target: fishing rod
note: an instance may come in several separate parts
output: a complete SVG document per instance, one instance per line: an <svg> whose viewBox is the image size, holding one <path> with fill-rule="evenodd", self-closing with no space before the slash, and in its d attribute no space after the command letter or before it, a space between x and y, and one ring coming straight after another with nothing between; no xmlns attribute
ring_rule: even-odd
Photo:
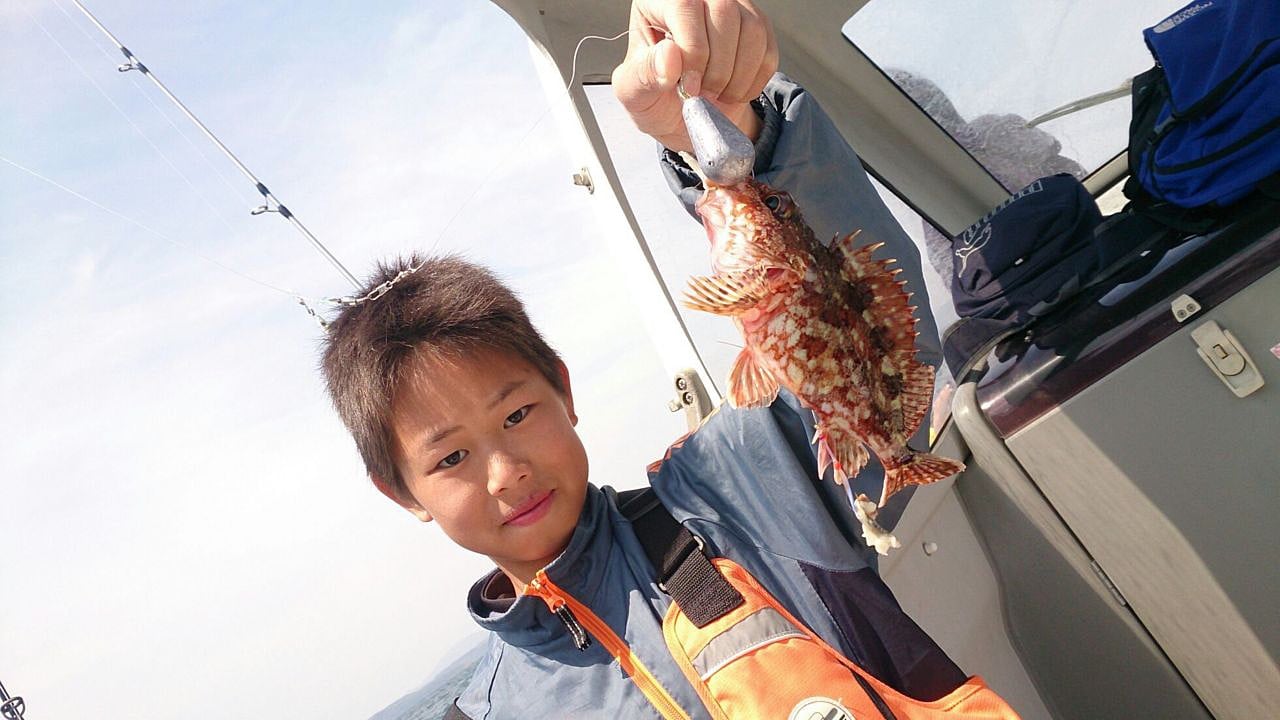
<svg viewBox="0 0 1280 720"><path fill-rule="evenodd" d="M215 134L196 117L159 79L90 12L80 0L70 0L120 51L127 61L116 68L121 73L136 70L151 80L170 101L212 142L218 147L253 184L264 200L264 204L252 210L251 214L277 213L289 221L311 243L313 247L357 289L362 286L355 277L298 219L231 151Z"/></svg>
<svg viewBox="0 0 1280 720"><path fill-rule="evenodd" d="M0 683L0 716L7 720L23 720L23 716L25 711L25 704L23 698L19 696L10 696L5 689L2 683Z"/></svg>

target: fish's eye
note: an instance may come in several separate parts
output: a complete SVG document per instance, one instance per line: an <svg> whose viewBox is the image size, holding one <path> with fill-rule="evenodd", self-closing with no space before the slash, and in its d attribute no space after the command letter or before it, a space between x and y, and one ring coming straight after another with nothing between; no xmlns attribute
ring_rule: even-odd
<svg viewBox="0 0 1280 720"><path fill-rule="evenodd" d="M768 195L763 198L763 202L776 217L784 220L789 219L793 216L795 207L791 198L786 192L776 192Z"/></svg>

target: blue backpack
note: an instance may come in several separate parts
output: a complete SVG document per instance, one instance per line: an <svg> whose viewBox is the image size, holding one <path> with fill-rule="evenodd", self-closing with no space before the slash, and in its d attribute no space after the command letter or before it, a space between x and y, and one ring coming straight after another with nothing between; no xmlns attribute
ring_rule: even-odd
<svg viewBox="0 0 1280 720"><path fill-rule="evenodd" d="M1196 0L1144 32L1145 40L1156 61L1156 67L1133 80L1134 113L1131 125L1130 170L1144 190L1156 198L1183 208L1230 205L1251 193L1259 183L1280 172L1280 0Z"/></svg>

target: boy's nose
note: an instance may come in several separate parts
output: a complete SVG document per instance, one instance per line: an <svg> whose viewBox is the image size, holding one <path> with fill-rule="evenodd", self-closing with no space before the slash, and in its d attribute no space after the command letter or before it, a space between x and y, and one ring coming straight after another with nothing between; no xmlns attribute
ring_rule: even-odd
<svg viewBox="0 0 1280 720"><path fill-rule="evenodd" d="M488 489L491 494L496 496L508 489L519 484L529 477L531 469L527 462L508 453L496 452L489 459Z"/></svg>

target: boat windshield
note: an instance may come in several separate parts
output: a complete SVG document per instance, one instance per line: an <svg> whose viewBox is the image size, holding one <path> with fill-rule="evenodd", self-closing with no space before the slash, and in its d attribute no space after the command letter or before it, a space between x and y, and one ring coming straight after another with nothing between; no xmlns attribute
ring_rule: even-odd
<svg viewBox="0 0 1280 720"><path fill-rule="evenodd" d="M1140 32L1185 4L1185 0L1027 0L1015 4L999 0L972 0L960 3L943 0L870 0L845 22L842 33L1012 193L1039 177L1063 172L1084 178L1126 149L1130 113L1127 79L1154 65Z"/></svg>

